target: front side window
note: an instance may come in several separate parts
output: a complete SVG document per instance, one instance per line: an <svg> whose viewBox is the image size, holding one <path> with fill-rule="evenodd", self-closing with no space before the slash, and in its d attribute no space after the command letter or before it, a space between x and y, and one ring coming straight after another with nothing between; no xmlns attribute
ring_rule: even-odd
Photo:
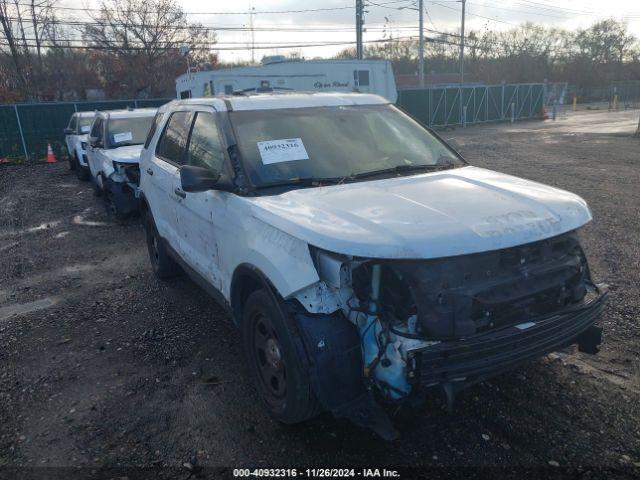
<svg viewBox="0 0 640 480"><path fill-rule="evenodd" d="M108 148L116 148L128 145L142 145L145 141L150 128L153 121L153 117L149 116L143 117L110 118L107 127Z"/></svg>
<svg viewBox="0 0 640 480"><path fill-rule="evenodd" d="M224 161L224 152L220 137L213 114L205 112L199 112L196 117L191 134L187 151L186 163L190 165L206 168L216 172L221 172Z"/></svg>
<svg viewBox="0 0 640 480"><path fill-rule="evenodd" d="M193 116L193 112L174 112L169 119L162 135L158 142L156 150L156 155L161 158L170 162L178 164L184 164L184 157L183 153L185 148Z"/></svg>
<svg viewBox="0 0 640 480"><path fill-rule="evenodd" d="M70 130L76 131L77 123L77 119L76 115L72 115L72 116L69 123L67 128L72 129Z"/></svg>
<svg viewBox="0 0 640 480"><path fill-rule="evenodd" d="M428 130L392 105L364 105L358 106L321 107L246 111L235 111L229 113L241 157L252 183L256 186L261 186L298 179L338 178L351 177L386 170L416 170L460 165L464 165L463 161L440 140Z"/></svg>
<svg viewBox="0 0 640 480"><path fill-rule="evenodd" d="M99 117L95 119L91 128L91 137L95 138L95 145L102 145L103 141L103 117Z"/></svg>

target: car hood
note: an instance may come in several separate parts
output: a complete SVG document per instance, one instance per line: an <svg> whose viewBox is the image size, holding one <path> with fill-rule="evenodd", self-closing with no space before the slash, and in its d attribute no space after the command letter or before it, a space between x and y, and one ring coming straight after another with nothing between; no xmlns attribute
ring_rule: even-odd
<svg viewBox="0 0 640 480"><path fill-rule="evenodd" d="M377 258L435 258L474 253L510 247L551 237L578 228L591 220L591 213L585 201L574 194L538 183L476 167L464 167L456 169L411 176L315 188L301 189L274 196L257 197L249 199L255 217L291 235L319 248L348 255Z"/></svg>
<svg viewBox="0 0 640 480"><path fill-rule="evenodd" d="M110 160L122 163L139 163L140 157L143 147L143 145L130 145L109 149L103 150L103 154Z"/></svg>

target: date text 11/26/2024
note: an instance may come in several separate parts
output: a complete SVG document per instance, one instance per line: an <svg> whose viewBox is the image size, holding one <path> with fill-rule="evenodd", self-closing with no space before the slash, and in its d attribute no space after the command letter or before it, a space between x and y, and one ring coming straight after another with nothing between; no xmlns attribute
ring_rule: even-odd
<svg viewBox="0 0 640 480"><path fill-rule="evenodd" d="M248 477L277 478L293 478L297 477L304 478L355 478L359 477L364 478L400 478L400 473L396 470L372 468L353 469L327 468L305 468L301 469L293 468L261 468L259 469L233 469L233 476L237 478Z"/></svg>

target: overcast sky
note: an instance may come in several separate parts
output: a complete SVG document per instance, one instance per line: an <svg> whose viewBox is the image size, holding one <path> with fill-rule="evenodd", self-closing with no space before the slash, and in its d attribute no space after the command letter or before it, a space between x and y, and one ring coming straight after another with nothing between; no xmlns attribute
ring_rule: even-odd
<svg viewBox="0 0 640 480"><path fill-rule="evenodd" d="M187 12L217 12L213 14L189 14L189 19L210 26L226 28L249 27L251 17L247 14L222 14L228 12L246 12L254 7L256 13L253 17L255 46L295 44L351 42L355 40L354 25L354 0L248 0L220 1L177 0ZM586 27L600 19L611 17L627 21L632 32L640 38L640 1L636 0L498 0L467 0L466 29L506 30L526 21L572 29ZM415 9L416 0L364 0L367 4L365 18L365 41L380 39L390 34L396 37L417 36L418 13ZM425 17L425 30L459 30L461 3L454 0L424 1L427 13ZM230 31L221 29L218 34L219 48L246 48L242 50L224 50L219 53L223 61L251 60L251 51L246 49L251 43L251 34L247 31ZM307 58L330 56L350 45L324 46L255 50L255 59L259 60L264 55L285 54L295 50ZM77 7L97 7L99 0L65 0L63 5ZM320 9L314 12L260 13L268 11ZM427 36L432 35L430 31L424 31ZM278 30L279 26L290 31ZM83 12L72 12L77 16ZM72 14L66 11L63 16Z"/></svg>

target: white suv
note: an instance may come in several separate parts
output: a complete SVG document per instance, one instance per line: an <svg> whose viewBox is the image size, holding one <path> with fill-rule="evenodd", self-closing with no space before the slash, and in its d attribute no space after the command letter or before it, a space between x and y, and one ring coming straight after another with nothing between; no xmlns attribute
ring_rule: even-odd
<svg viewBox="0 0 640 480"><path fill-rule="evenodd" d="M86 151L87 149L87 141L93 120L96 114L95 112L76 112L71 117L68 126L64 129L65 141L67 147L70 169L75 171L77 176L81 180L88 180L90 177L90 173Z"/></svg>
<svg viewBox="0 0 640 480"><path fill-rule="evenodd" d="M103 195L108 210L120 219L126 218L129 214L136 212L138 207L139 163L141 151L157 109L153 108L144 108L96 112L88 141L88 161L96 195Z"/></svg>
<svg viewBox="0 0 640 480"><path fill-rule="evenodd" d="M602 330L595 325L607 297L602 287L594 285L575 231L592 219L586 202L574 194L530 181L471 166L435 134L379 96L363 94L307 94L295 93L178 100L159 108L141 157L141 200L152 267L160 279L185 271L225 306L241 330L248 361L265 404L272 416L285 423L299 422L325 409L371 428L390 439L396 432L371 392L391 403L419 399L429 388L442 387L451 404L459 389L575 342L584 351L597 352Z"/></svg>

